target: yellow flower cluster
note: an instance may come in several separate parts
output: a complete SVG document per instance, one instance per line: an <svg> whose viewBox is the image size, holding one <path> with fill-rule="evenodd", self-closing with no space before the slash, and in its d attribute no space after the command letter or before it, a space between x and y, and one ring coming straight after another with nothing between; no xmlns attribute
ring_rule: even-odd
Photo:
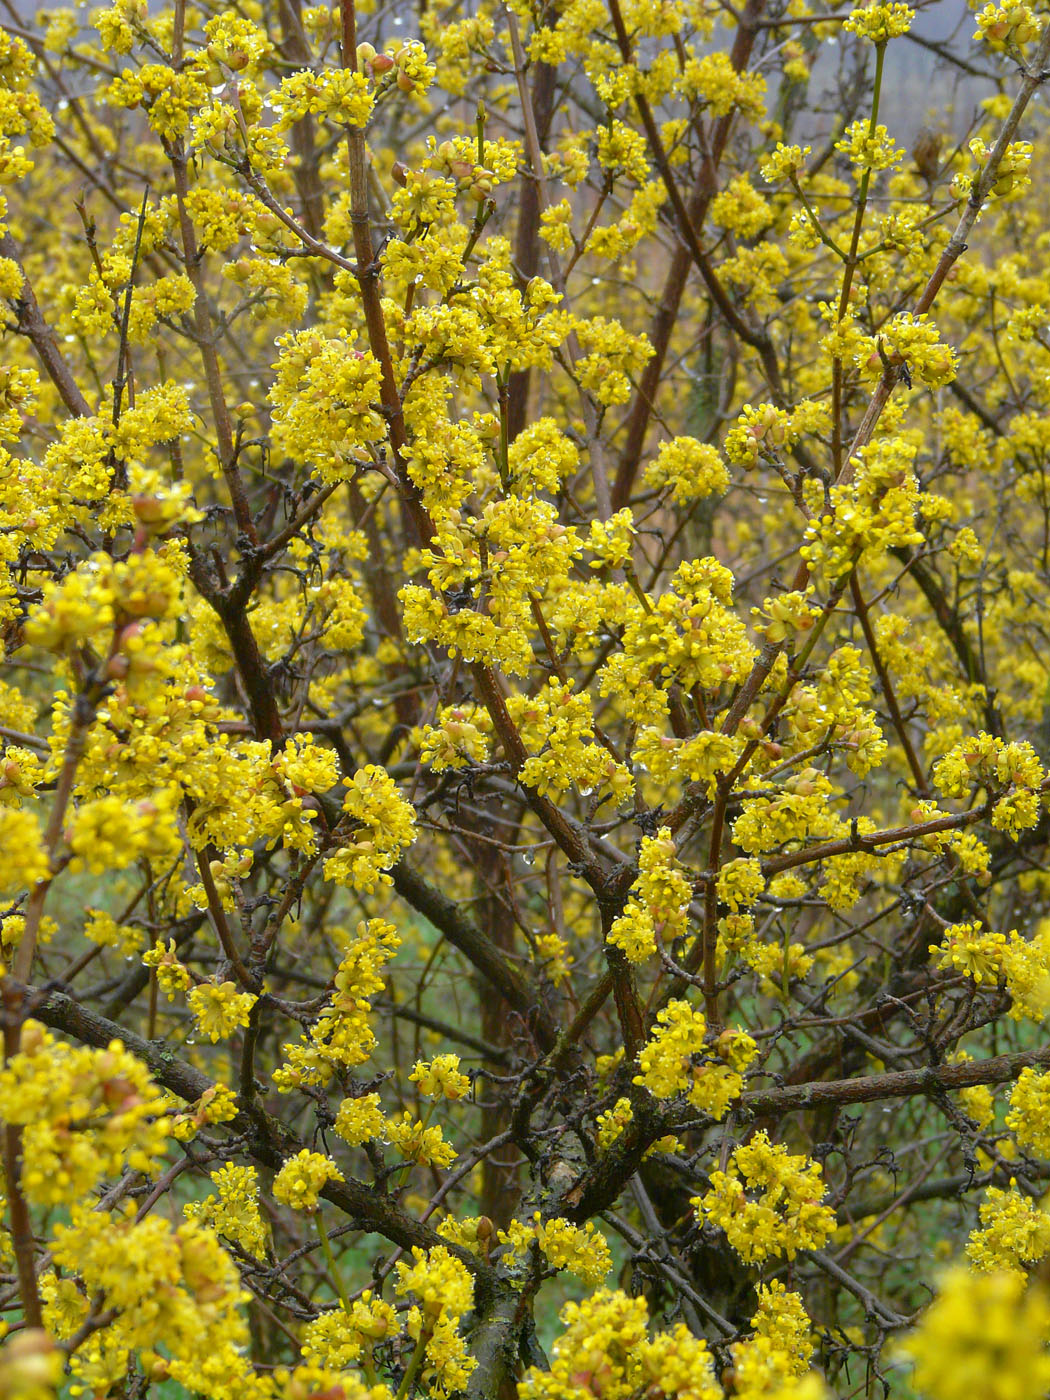
<svg viewBox="0 0 1050 1400"><path fill-rule="evenodd" d="M329 1181L339 1182L346 1179L330 1157L306 1149L302 1150L286 1161L274 1179L273 1192L275 1200L285 1203L298 1210L313 1211L319 1206L320 1193Z"/></svg>
<svg viewBox="0 0 1050 1400"><path fill-rule="evenodd" d="M235 983L226 981L219 984L204 983L192 988L187 995L187 1001L199 1032L209 1038L213 1043L226 1038L236 1029L248 1025L250 1013L258 998L250 993L239 991Z"/></svg>
<svg viewBox="0 0 1050 1400"><path fill-rule="evenodd" d="M446 1397L462 1389L479 1363L468 1355L461 1325L463 1318L472 1309L474 1298L473 1281L465 1266L444 1248L439 1246L427 1252L413 1248L413 1263L398 1262L396 1292L402 1298L414 1298L405 1323L408 1335L423 1351L422 1379L435 1397Z"/></svg>
<svg viewBox="0 0 1050 1400"><path fill-rule="evenodd" d="M188 1203L182 1208L187 1218L199 1221L256 1258L262 1258L268 1237L267 1229L260 1212L257 1173L253 1167L230 1163L209 1174L218 1194L211 1194L201 1201Z"/></svg>
<svg viewBox="0 0 1050 1400"><path fill-rule="evenodd" d="M379 919L359 923L335 975L331 1000L322 1010L315 1024L299 1044L284 1046L286 1061L274 1074L274 1082L282 1092L288 1093L304 1084L322 1084L328 1081L336 1068L349 1068L368 1062L377 1042L369 1022L371 998L384 987L383 970L401 943L392 925Z"/></svg>
<svg viewBox="0 0 1050 1400"><path fill-rule="evenodd" d="M668 1331L649 1336L647 1307L644 1298L629 1298L624 1292L601 1289L584 1301L567 1303L560 1314L564 1329L553 1345L550 1371L531 1367L519 1385L520 1400L562 1400L583 1394L600 1395L610 1400L626 1400L638 1394L673 1395L680 1400L721 1400L722 1392L715 1379L713 1363L705 1341L692 1335L683 1323Z"/></svg>
<svg viewBox="0 0 1050 1400"><path fill-rule="evenodd" d="M914 19L914 12L908 5L901 3L880 3L876 1L853 9L843 27L876 43L884 43L890 39L907 33Z"/></svg>
<svg viewBox="0 0 1050 1400"><path fill-rule="evenodd" d="M892 549L921 544L923 537L915 519L920 493L912 465L915 454L915 446L900 438L882 440L858 453L853 481L831 487L828 510L812 519L806 531L806 540L799 552L812 571L834 582L862 562Z"/></svg>
<svg viewBox="0 0 1050 1400"><path fill-rule="evenodd" d="M436 1056L432 1062L418 1061L409 1077L410 1081L418 1085L420 1093L427 1097L445 1099L453 1102L470 1092L470 1079L459 1070L460 1058L455 1053Z"/></svg>
<svg viewBox="0 0 1050 1400"><path fill-rule="evenodd" d="M52 1260L66 1275L51 1284L45 1319L56 1337L67 1338L87 1320L91 1299L102 1296L114 1319L71 1357L73 1379L85 1392L104 1392L124 1378L134 1352L149 1371L163 1359L163 1372L175 1382L209 1396L217 1395L220 1385L247 1384L252 1369L242 1351L248 1338L247 1322L241 1310L244 1295L236 1267L212 1231L192 1219L175 1228L159 1214L136 1221L133 1201L124 1212L73 1207L70 1223L56 1226Z"/></svg>
<svg viewBox="0 0 1050 1400"><path fill-rule="evenodd" d="M718 1121L723 1118L743 1089L743 1073L757 1053L756 1043L743 1031L726 1031L708 1045L706 1021L702 1013L680 1000L671 1000L658 1014L652 1036L638 1055L639 1073L633 1080L659 1099L668 1099L684 1093L693 1107Z"/></svg>
<svg viewBox="0 0 1050 1400"><path fill-rule="evenodd" d="M1018 1191L1014 1181L1008 1190L990 1187L978 1211L982 1228L972 1231L966 1249L967 1255L974 1267L984 1272L1003 1270L1016 1270L1022 1274L1050 1254L1050 1217L1045 1210Z"/></svg>
<svg viewBox="0 0 1050 1400"><path fill-rule="evenodd" d="M700 1217L723 1229L732 1248L747 1262L785 1256L792 1260L800 1250L821 1248L835 1227L835 1214L823 1201L825 1190L820 1164L804 1156L790 1154L784 1145L771 1143L764 1130L733 1153L726 1171L712 1172L710 1189L702 1196L692 1202Z"/></svg>
<svg viewBox="0 0 1050 1400"><path fill-rule="evenodd" d="M675 855L675 847L668 828L661 828L655 837L643 837L639 855L639 873L623 912L612 924L607 937L610 944L621 949L631 963L638 963L655 954L659 947L685 936L692 889Z"/></svg>
<svg viewBox="0 0 1050 1400"><path fill-rule="evenodd" d="M445 1141L440 1125L427 1125L405 1110L400 1118L389 1118L385 1125L385 1135L400 1154L408 1161L420 1166L448 1167L458 1155L452 1145Z"/></svg>
<svg viewBox="0 0 1050 1400"><path fill-rule="evenodd" d="M42 1205L70 1205L85 1198L101 1178L118 1175L125 1166L148 1173L165 1154L168 1129L162 1097L145 1067L116 1040L105 1051L65 1044L35 1022L27 1020L22 1030L22 1047L0 1071L0 1115L6 1123L23 1127L24 1160L20 1183L29 1201Z"/></svg>
<svg viewBox="0 0 1050 1400"><path fill-rule="evenodd" d="M678 437L664 443L646 469L644 478L646 485L659 489L670 488L671 497L678 506L688 506L697 501L724 493L729 487L729 473L717 449L710 444L686 437Z"/></svg>
<svg viewBox="0 0 1050 1400"><path fill-rule="evenodd" d="M370 764L354 774L342 803L352 834L344 848L327 859L324 866L324 878L361 890L372 891L378 884L389 883L387 872L415 837L415 813L386 771Z"/></svg>
<svg viewBox="0 0 1050 1400"><path fill-rule="evenodd" d="M787 1290L781 1281L774 1279L767 1285L758 1285L758 1309L751 1319L753 1335L735 1344L732 1350L735 1377L734 1393L744 1397L756 1397L771 1393L791 1393L790 1382L805 1375L814 1349L810 1320L800 1295Z"/></svg>
<svg viewBox="0 0 1050 1400"><path fill-rule="evenodd" d="M976 1274L957 1266L941 1279L938 1295L899 1349L915 1368L910 1378L919 1393L941 1400L970 1400L976 1392L992 1400L1013 1400L1016 1396L1040 1394L1050 1383L1050 1297L1040 1284L1027 1289L1024 1275L1014 1270Z"/></svg>

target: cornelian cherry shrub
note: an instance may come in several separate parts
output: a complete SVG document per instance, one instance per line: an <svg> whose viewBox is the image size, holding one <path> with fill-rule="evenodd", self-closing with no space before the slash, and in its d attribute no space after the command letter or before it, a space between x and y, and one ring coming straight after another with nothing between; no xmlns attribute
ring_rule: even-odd
<svg viewBox="0 0 1050 1400"><path fill-rule="evenodd" d="M295 0L29 10L7 2L0 46L0 633L0 886L3 1202L0 1242L0 1394L13 1400L511 1400L823 1400L827 1397L1035 1400L1050 1389L1050 884L1047 868L1050 725L1050 295L1045 168L1050 26L1038 7L768 0L444 0L308 7Z"/></svg>

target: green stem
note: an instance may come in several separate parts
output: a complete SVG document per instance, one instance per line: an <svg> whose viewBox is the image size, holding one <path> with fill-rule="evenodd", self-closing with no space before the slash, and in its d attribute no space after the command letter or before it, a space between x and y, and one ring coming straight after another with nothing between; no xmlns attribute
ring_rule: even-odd
<svg viewBox="0 0 1050 1400"><path fill-rule="evenodd" d="M849 250L845 261L837 321L841 322L847 311L855 272L860 260L858 253L872 171L870 166L865 169L858 187L857 205ZM836 357L833 363L832 407L833 449L833 464L836 480L841 473L842 465L841 417L842 409L842 361ZM886 44L882 42L876 45L876 61L871 115L868 130L869 139L874 137L878 123Z"/></svg>
<svg viewBox="0 0 1050 1400"><path fill-rule="evenodd" d="M362 1350L360 1361L361 1368L370 1387L377 1387L378 1379L373 1360L373 1346L372 1342L366 1342Z"/></svg>
<svg viewBox="0 0 1050 1400"><path fill-rule="evenodd" d="M316 1227L322 1250L331 1276L344 1311L348 1314L351 1310L349 1294L334 1256L330 1240L324 1224L322 1211L318 1209L315 1219Z"/></svg>
<svg viewBox="0 0 1050 1400"><path fill-rule="evenodd" d="M500 435L498 468L502 487L505 493L509 488L509 372L505 373L497 373L499 420Z"/></svg>
<svg viewBox="0 0 1050 1400"><path fill-rule="evenodd" d="M423 1327L408 1366L396 1393L395 1400L405 1400L411 1390L422 1364L425 1354L427 1344L430 1338L430 1329Z"/></svg>
<svg viewBox="0 0 1050 1400"><path fill-rule="evenodd" d="M821 240L840 260L845 261L848 256L825 230L818 215L802 189L796 176L791 174L790 182L804 209L811 221L815 231Z"/></svg>
<svg viewBox="0 0 1050 1400"><path fill-rule="evenodd" d="M845 314L854 274L858 261L857 255L872 172L870 165L865 170L858 187L858 196L856 212L840 301L839 319ZM875 135L880 104L885 52L885 42L876 45L876 63L871 117L869 123L868 135L870 140Z"/></svg>

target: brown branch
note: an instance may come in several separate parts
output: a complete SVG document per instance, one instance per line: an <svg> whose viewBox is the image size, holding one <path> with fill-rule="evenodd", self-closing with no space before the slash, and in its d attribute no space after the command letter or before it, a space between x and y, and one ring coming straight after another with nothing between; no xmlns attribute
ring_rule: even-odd
<svg viewBox="0 0 1050 1400"><path fill-rule="evenodd" d="M553 803L525 784L520 784L530 805L569 860L581 868L592 887L596 889L604 885L604 876L591 851L584 832ZM526 762L528 755L517 729L508 711L499 683L490 668L477 663L472 670L479 696L489 713L513 772L517 775Z"/></svg>
<svg viewBox="0 0 1050 1400"><path fill-rule="evenodd" d="M680 241L673 252L661 296L648 333L654 351L644 370L629 411L625 444L622 448L613 491L613 509L618 510L627 504L635 481L671 338L677 319L692 260L691 251ZM686 209L689 226L698 231L702 228L710 202L717 191L717 170L727 143L734 116L731 110L714 123L709 152L703 149L701 167ZM765 0L750 0L739 20L729 62L736 73L742 72L749 62Z"/></svg>
<svg viewBox="0 0 1050 1400"><path fill-rule="evenodd" d="M927 1066L914 1070L897 1071L842 1080L822 1081L744 1093L738 1106L752 1116L778 1116L801 1110L865 1103L1009 1082L1016 1079L1024 1069L1050 1067L1050 1049L1049 1045L1041 1048L952 1065Z"/></svg>
<svg viewBox="0 0 1050 1400"><path fill-rule="evenodd" d="M533 178L522 182L515 239L514 266L519 285L522 289L539 270L540 262L539 232L540 224L540 194L537 179ZM537 141L541 150L545 149L553 116L557 69L553 66L542 62L536 64L531 94L526 86L522 94L523 102L528 102L532 110ZM511 373L508 383L507 404L508 437L512 442L525 426L532 370L525 368Z"/></svg>
<svg viewBox="0 0 1050 1400"><path fill-rule="evenodd" d="M387 422L388 436L393 455L399 491L419 542L425 544L433 537L433 527L417 489L405 471L400 457L407 442L402 408L387 332L380 291L380 268L375 258L371 234L368 183L368 157L364 128L348 126L346 130L349 174L350 218L357 264L355 273L359 288L370 350L380 368L381 378L380 395ZM354 0L344 0L339 7L343 67L350 72L358 72L355 9Z"/></svg>
<svg viewBox="0 0 1050 1400"><path fill-rule="evenodd" d="M54 333L44 316L19 258L17 247L10 233L6 231L0 238L0 255L16 262L23 276L23 283L16 307L18 317L17 330L30 340L46 372L70 414L77 417L92 415L90 407L77 385L71 369L58 347Z"/></svg>
<svg viewBox="0 0 1050 1400"><path fill-rule="evenodd" d="M31 1218L21 1185L23 1133L20 1125L5 1122L2 1132L2 1155L12 1246L15 1255L19 1294L26 1326L42 1327L42 1310L36 1275L35 1244ZM19 1052L20 1046L24 998L21 984L5 978L2 991L3 1038L5 1066Z"/></svg>
<svg viewBox="0 0 1050 1400"><path fill-rule="evenodd" d="M95 1013L64 994L22 987L31 1016L87 1045L105 1048L115 1039L147 1066L156 1082L185 1101L193 1104L216 1085L208 1076L174 1055L165 1044L149 1041ZM485 1288L491 1288L493 1269L462 1248L449 1244L431 1228L412 1219L396 1203L394 1198L350 1177L342 1182L329 1181L320 1194L358 1223L363 1231L379 1234L404 1248L445 1246L462 1260ZM247 1154L262 1164L278 1171L287 1159L303 1149L304 1144L291 1129L256 1106L240 1111L227 1127L243 1139Z"/></svg>
<svg viewBox="0 0 1050 1400"><path fill-rule="evenodd" d="M709 293L729 327L741 341L757 351L772 394L778 402L783 402L783 390L779 367L772 341L764 331L749 324L741 314L723 286L700 243L697 230L692 223L661 138L657 121L645 96L639 92L634 92L634 103L645 131L650 153L662 179L676 217L677 230L702 278ZM624 62L632 63L632 45L625 25L619 0L608 0L610 15Z"/></svg>
<svg viewBox="0 0 1050 1400"><path fill-rule="evenodd" d="M260 989L260 984L247 969L237 949L214 879L206 851L196 851L195 859L207 900L212 924L216 931L224 954L234 971L241 986L250 993L257 994Z"/></svg>
<svg viewBox="0 0 1050 1400"><path fill-rule="evenodd" d="M994 704L985 669L977 652L970 641L958 612L950 604L935 573L921 557L910 554L906 548L896 546L890 551L908 569L932 609L934 617L954 651L969 684L979 684L984 688L986 696L986 719L991 732L998 735L1002 734L1002 721Z"/></svg>
<svg viewBox="0 0 1050 1400"><path fill-rule="evenodd" d="M215 432L218 461L226 484L238 529L253 546L258 543L251 511L237 462L237 451L228 407L223 389L222 374L215 338L215 327L210 313L201 264L201 252L187 206L189 186L185 151L180 140L168 153L174 180L177 210L185 270L195 292L193 312L196 339L204 373Z"/></svg>
<svg viewBox="0 0 1050 1400"><path fill-rule="evenodd" d="M405 860L401 860L390 870L396 892L417 912L423 914L499 993L507 1003L525 1019L542 1050L550 1052L556 1041L556 1031L549 1014L537 993L498 949L467 916L459 905L426 880L422 874Z"/></svg>
<svg viewBox="0 0 1050 1400"><path fill-rule="evenodd" d="M879 650L868 608L855 573L851 578L850 585L855 609L869 654L877 674L892 724L903 750L915 784L916 790L922 798L930 795L924 769L919 760L899 707L891 677Z"/></svg>
<svg viewBox="0 0 1050 1400"><path fill-rule="evenodd" d="M964 829L987 817L989 806L983 805L960 814L947 815L929 821L867 834L861 833L800 850L772 857L763 864L763 872L769 876L788 869L841 855L875 850L881 846L916 840L942 832Z"/></svg>

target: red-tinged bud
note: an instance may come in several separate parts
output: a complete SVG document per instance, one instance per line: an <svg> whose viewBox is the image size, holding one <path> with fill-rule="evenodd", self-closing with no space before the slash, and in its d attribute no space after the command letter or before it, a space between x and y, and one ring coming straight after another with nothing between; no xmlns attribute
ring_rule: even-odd
<svg viewBox="0 0 1050 1400"><path fill-rule="evenodd" d="M108 1108L121 1112L127 1112L142 1102L141 1096L127 1078L123 1076L119 1076L105 1081L101 1084L103 1100Z"/></svg>
<svg viewBox="0 0 1050 1400"><path fill-rule="evenodd" d="M380 76L388 72L395 66L394 61L389 55L383 54L379 54L371 61L370 66L372 73L376 76Z"/></svg>
<svg viewBox="0 0 1050 1400"><path fill-rule="evenodd" d="M224 1285L214 1275L214 1266L210 1248L207 1241L191 1237L182 1242L182 1269L184 1280L197 1301L201 1303L215 1302L224 1295Z"/></svg>
<svg viewBox="0 0 1050 1400"><path fill-rule="evenodd" d="M22 1054L30 1056L35 1055L45 1047L47 1042L46 1031L40 1023L30 1020L23 1024L20 1043L20 1050Z"/></svg>
<svg viewBox="0 0 1050 1400"><path fill-rule="evenodd" d="M408 174L410 173L409 168L400 162L396 162L392 168L392 177L399 186L404 187L407 183Z"/></svg>
<svg viewBox="0 0 1050 1400"><path fill-rule="evenodd" d="M131 664L129 658L125 655L118 653L108 659L105 668L105 674L108 679L115 680L124 680L130 672Z"/></svg>
<svg viewBox="0 0 1050 1400"><path fill-rule="evenodd" d="M415 90L415 82L403 72L399 71L396 79L397 87L402 91L406 93L410 93Z"/></svg>
<svg viewBox="0 0 1050 1400"><path fill-rule="evenodd" d="M154 524L165 520L168 508L167 503L161 498L152 495L134 494L129 498L132 508L137 520L144 524Z"/></svg>
<svg viewBox="0 0 1050 1400"><path fill-rule="evenodd" d="M3 1351L3 1374L5 1382L11 1385L14 1396L51 1394L61 1375L61 1358L51 1337L41 1328L26 1328L5 1341Z"/></svg>

